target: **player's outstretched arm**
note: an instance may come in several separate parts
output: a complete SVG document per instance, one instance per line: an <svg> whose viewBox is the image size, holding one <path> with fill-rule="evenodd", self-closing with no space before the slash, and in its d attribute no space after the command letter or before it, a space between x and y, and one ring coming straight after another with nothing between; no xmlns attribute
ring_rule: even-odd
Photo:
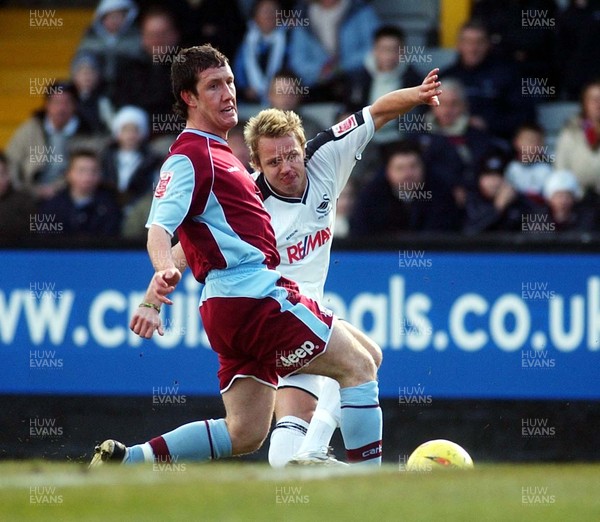
<svg viewBox="0 0 600 522"><path fill-rule="evenodd" d="M380 97L371 105L370 110L375 126L376 131L388 122L409 111L421 104L436 106L440 104L438 96L443 92L439 89L442 83L438 79L439 68L436 68L431 71L427 75L420 86L401 89L388 93Z"/></svg>

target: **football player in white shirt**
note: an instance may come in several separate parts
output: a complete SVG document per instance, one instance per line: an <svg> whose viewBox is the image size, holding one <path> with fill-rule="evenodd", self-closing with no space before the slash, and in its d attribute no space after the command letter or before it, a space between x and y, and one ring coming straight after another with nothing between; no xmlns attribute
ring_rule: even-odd
<svg viewBox="0 0 600 522"><path fill-rule="evenodd" d="M264 198L264 204L271 216L281 260L278 270L286 277L296 282L303 294L322 302L324 285L328 270L337 198L344 187L356 162L375 132L385 124L421 104L439 105L440 85L437 69L433 69L420 86L396 90L381 97L372 104L306 142L300 118L294 112L268 108L249 120L243 133L250 150L252 166L258 169L254 176ZM339 384L325 377L303 374L289 376L280 380L275 407L276 425L270 440L269 460L272 466L281 467L292 461L299 464L340 464L328 452L329 441L339 422ZM381 350L372 340L348 323L343 323L359 343L370 352L378 367L381 362ZM166 304L173 304L166 296L173 288L165 281L160 288L154 278L148 291L154 291L157 299ZM174 245L173 254L180 267L185 267L185 259L179 245ZM158 323L155 327L161 335L163 330Z"/></svg>
<svg viewBox="0 0 600 522"><path fill-rule="evenodd" d="M328 270L337 200L362 152L377 130L387 123L422 103L437 105L440 84L436 69L428 74L421 86L391 92L306 143L300 118L293 112L267 109L250 119L243 133L250 150L251 164L258 171L254 176L260 189L274 229L281 260L278 270L286 277L295 281L304 294L322 303L324 285ZM280 379L275 408L276 426L271 435L269 461L276 468L291 462L302 464L315 462L337 463L328 453L329 441L339 422L339 386L333 379L305 374L297 374ZM381 351L375 343L349 323L344 323L357 340L370 352L378 367L381 362Z"/></svg>

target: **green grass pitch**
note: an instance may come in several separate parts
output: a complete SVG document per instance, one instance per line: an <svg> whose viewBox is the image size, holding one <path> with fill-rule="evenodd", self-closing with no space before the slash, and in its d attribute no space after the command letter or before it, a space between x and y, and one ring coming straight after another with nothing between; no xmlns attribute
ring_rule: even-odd
<svg viewBox="0 0 600 522"><path fill-rule="evenodd" d="M90 471L83 464L34 461L0 463L0 521L7 521L197 521L411 521L479 521L483 522L554 521L600 521L600 464L546 465L505 465L477 464L473 471L447 471L414 474L399 471L397 466L384 465L380 470L305 467L272 471L266 464L226 462L201 464L182 463L128 467L110 466Z"/></svg>

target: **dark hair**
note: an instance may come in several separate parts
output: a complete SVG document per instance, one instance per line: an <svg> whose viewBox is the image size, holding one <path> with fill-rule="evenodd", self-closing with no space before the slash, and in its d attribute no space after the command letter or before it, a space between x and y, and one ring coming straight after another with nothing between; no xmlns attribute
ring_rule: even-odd
<svg viewBox="0 0 600 522"><path fill-rule="evenodd" d="M422 152L421 148L418 143L408 140L401 140L385 146L383 150L385 162L386 165L390 161L393 156L400 155L415 155L422 159Z"/></svg>
<svg viewBox="0 0 600 522"><path fill-rule="evenodd" d="M0 151L0 164L4 164L7 165L8 163L8 159L4 152L5 151Z"/></svg>
<svg viewBox="0 0 600 522"><path fill-rule="evenodd" d="M393 25L384 25L375 31L373 38L373 41L377 41L379 38L388 37L393 37L398 39L402 42L405 42L406 36L404 30L397 26Z"/></svg>
<svg viewBox="0 0 600 522"><path fill-rule="evenodd" d="M187 120L188 109L187 105L181 96L181 91L189 91L197 95L196 86L199 75L204 71L210 68L216 68L223 67L229 63L227 57L209 44L191 47L181 50L173 61L171 68L171 79L172 91L176 101L173 106L173 112Z"/></svg>
<svg viewBox="0 0 600 522"><path fill-rule="evenodd" d="M490 31L486 23L482 19L478 18L472 18L463 24L460 29L460 33L467 29L471 29L480 31L484 33L486 39L490 40Z"/></svg>
<svg viewBox="0 0 600 522"><path fill-rule="evenodd" d="M95 160L100 166L100 160L97 151L91 148L78 148L71 151L69 155L69 159L67 171L71 169L75 160L79 158L87 158Z"/></svg>

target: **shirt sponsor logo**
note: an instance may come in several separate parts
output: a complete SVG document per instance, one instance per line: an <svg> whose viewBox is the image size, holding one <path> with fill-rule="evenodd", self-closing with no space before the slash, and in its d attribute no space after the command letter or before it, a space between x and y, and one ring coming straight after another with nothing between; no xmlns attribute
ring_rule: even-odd
<svg viewBox="0 0 600 522"><path fill-rule="evenodd" d="M338 123L331 128L335 137L339 137L347 133L358 126L358 123L354 114L342 121Z"/></svg>
<svg viewBox="0 0 600 522"><path fill-rule="evenodd" d="M155 191L155 198L161 198L165 195L168 185L172 178L173 172L169 171L165 171L160 173L160 178Z"/></svg>
<svg viewBox="0 0 600 522"><path fill-rule="evenodd" d="M317 231L314 234L305 236L304 239L295 244L286 248L289 263L291 264L297 261L304 259L309 253L325 244L330 240L332 235L329 226L325 228Z"/></svg>

